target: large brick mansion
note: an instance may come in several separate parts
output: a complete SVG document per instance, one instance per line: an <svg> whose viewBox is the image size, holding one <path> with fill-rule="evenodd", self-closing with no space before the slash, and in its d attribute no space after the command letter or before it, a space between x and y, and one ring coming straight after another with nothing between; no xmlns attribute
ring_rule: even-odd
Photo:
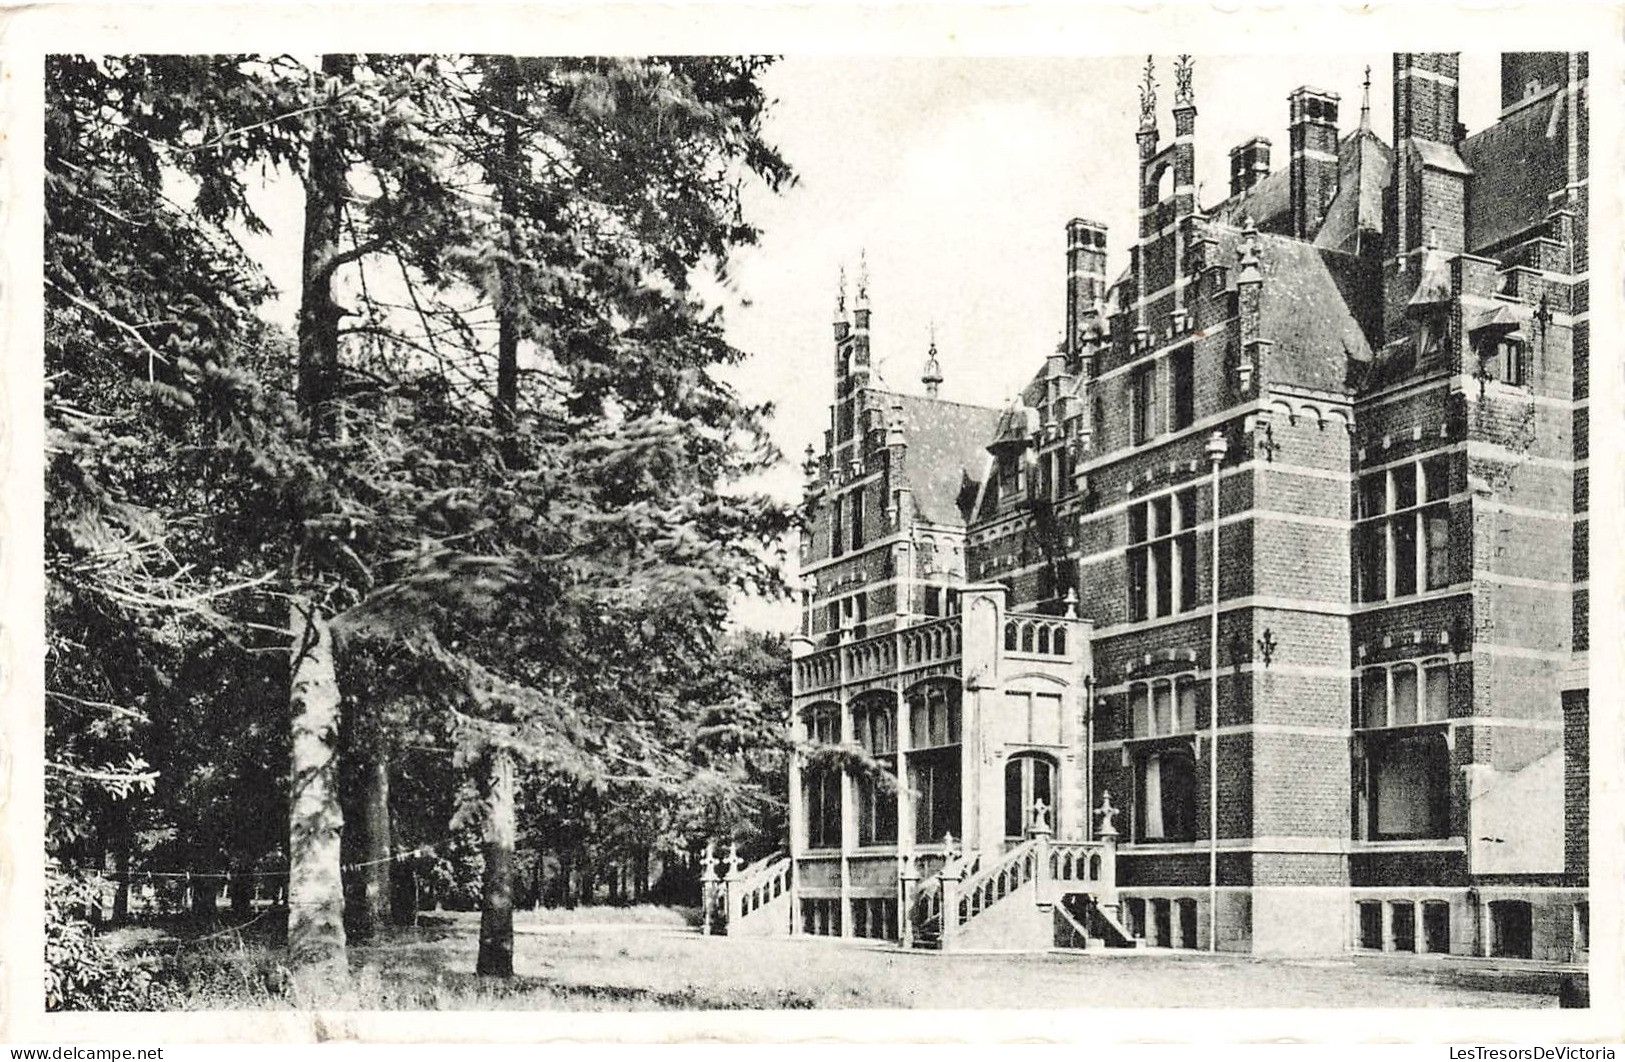
<svg viewBox="0 0 1625 1062"><path fill-rule="evenodd" d="M1083 219L1067 223L1065 337L1006 409L946 402L934 346L915 394L883 388L873 375L864 282L834 318L834 401L824 449L809 460L801 565L807 588L794 662L795 727L804 749L792 771L789 857L733 872L732 930L863 936L953 948L1097 943L1303 954L1361 949L1577 960L1588 950L1587 56L1549 52L1503 55L1500 119L1471 134L1459 124L1457 54L1395 54L1391 146L1334 94L1305 86L1290 93L1285 151L1258 137L1233 148L1228 199L1200 204L1194 170L1198 117L1188 57L1175 64L1172 137L1164 136L1149 62L1138 136L1139 220L1125 273L1108 276L1106 227Z"/></svg>

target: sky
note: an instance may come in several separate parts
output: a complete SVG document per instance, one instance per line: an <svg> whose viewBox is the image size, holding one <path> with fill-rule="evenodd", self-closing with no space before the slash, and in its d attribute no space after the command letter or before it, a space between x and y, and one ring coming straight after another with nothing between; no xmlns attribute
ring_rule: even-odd
<svg viewBox="0 0 1625 1062"><path fill-rule="evenodd" d="M768 70L764 87L776 101L765 130L799 174L799 184L777 196L754 190L748 214L763 231L760 243L737 254L726 320L730 340L752 356L732 377L748 398L775 403L774 439L790 460L767 486L786 500L798 500L804 448L821 445L833 387L831 331L838 271L845 264L850 296L861 252L868 262L873 352L890 387L920 392L919 376L934 325L947 399L997 405L1007 402L1059 340L1064 322L1064 225L1072 217L1107 223L1110 274L1126 268L1136 214L1138 91L1145 55L1119 58L788 58ZM1197 176L1205 206L1228 195L1229 149L1258 134L1271 139L1274 170L1288 163L1287 96L1304 84L1340 94L1340 131L1357 126L1366 65L1370 65L1373 131L1391 143L1391 55L1209 56L1195 57ZM1499 107L1498 57L1462 55L1462 119L1473 132L1493 122ZM1159 125L1165 144L1172 138L1173 56L1156 56ZM740 621L788 629L796 618L789 607L749 606L740 609Z"/></svg>

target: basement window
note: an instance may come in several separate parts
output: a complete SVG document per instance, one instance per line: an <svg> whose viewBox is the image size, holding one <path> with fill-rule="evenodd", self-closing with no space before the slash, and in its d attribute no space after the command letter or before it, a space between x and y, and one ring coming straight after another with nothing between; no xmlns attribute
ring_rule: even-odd
<svg viewBox="0 0 1625 1062"><path fill-rule="evenodd" d="M1521 900L1500 900L1489 903L1491 938L1491 957L1532 958L1532 912L1530 902Z"/></svg>

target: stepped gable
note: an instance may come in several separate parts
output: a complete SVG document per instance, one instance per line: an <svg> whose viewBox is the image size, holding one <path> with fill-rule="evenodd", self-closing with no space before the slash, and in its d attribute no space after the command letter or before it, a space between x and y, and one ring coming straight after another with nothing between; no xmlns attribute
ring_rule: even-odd
<svg viewBox="0 0 1625 1062"><path fill-rule="evenodd" d="M989 461L985 448L997 428L999 410L911 394L888 394L887 405L900 405L908 454L908 482L913 492L915 512L922 521L941 526L964 527Z"/></svg>
<svg viewBox="0 0 1625 1062"><path fill-rule="evenodd" d="M1567 178L1567 147L1563 123L1566 94L1559 92L1550 99L1529 105L1463 141L1460 151L1463 160L1473 171L1467 217L1467 246L1476 251L1491 250L1543 224L1551 209L1548 194L1563 189Z"/></svg>

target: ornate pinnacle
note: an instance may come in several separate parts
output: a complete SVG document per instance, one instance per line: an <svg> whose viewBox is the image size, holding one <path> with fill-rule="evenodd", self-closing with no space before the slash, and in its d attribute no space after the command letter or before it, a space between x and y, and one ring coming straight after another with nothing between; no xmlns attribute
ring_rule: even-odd
<svg viewBox="0 0 1625 1062"><path fill-rule="evenodd" d="M1142 129L1155 128L1156 86L1154 71L1154 56L1148 55L1139 89L1140 95L1141 118L1140 122Z"/></svg>
<svg viewBox="0 0 1625 1062"><path fill-rule="evenodd" d="M930 325L930 339L927 357L922 374L921 381L925 386L929 395L935 396L943 379L935 338L935 325L933 321Z"/></svg>
<svg viewBox="0 0 1625 1062"><path fill-rule="evenodd" d="M868 287L869 277L865 250L860 250L860 259L858 269L855 304L859 308L865 308L868 303Z"/></svg>
<svg viewBox="0 0 1625 1062"><path fill-rule="evenodd" d="M1175 106L1194 106L1193 73L1193 61L1190 54L1182 54L1176 58L1175 71L1176 86L1175 91Z"/></svg>
<svg viewBox="0 0 1625 1062"><path fill-rule="evenodd" d="M839 322L846 320L846 277L844 263L839 268L838 279L837 302L835 320Z"/></svg>

